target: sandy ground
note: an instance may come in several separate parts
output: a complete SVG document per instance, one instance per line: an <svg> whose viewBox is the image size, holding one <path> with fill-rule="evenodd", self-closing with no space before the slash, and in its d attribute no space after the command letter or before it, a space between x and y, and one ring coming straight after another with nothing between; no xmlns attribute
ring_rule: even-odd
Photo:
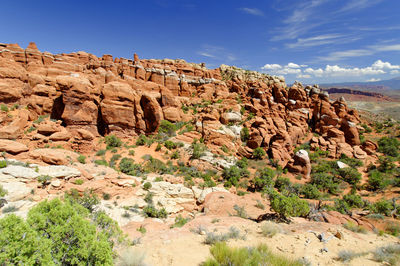
<svg viewBox="0 0 400 266"><path fill-rule="evenodd" d="M227 243L232 246L256 246L261 243L266 244L273 252L294 258L305 258L314 265L342 265L343 263L337 260L338 253L343 250L348 250L356 252L369 252L378 247L393 243L399 243L399 239L391 236L379 236L371 232L365 234L352 232L340 226L325 223L311 222L297 217L292 224L278 224L282 231L271 238L264 237L261 233L261 227L263 223L257 223L250 220L232 216L228 217L221 217L200 215L181 228L170 229L164 225L146 225L147 231L141 238L141 244L132 247L131 252L145 254L145 262L149 265L199 265L210 256L209 245L204 244L205 235L201 235L190 231L200 225L208 231L227 232L230 226L234 226L240 230L242 235L246 236L246 240L231 240ZM381 265L372 260L372 254L368 253L344 265ZM141 234L128 224L124 229L131 237ZM329 240L325 243L320 241L317 236L322 233ZM339 231L343 235L342 239L332 236ZM220 221L215 222L216 218Z"/></svg>

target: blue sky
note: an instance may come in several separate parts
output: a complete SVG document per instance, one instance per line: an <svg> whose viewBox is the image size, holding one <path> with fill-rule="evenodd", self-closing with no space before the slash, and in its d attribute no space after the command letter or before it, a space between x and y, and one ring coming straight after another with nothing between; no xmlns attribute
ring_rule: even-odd
<svg viewBox="0 0 400 266"><path fill-rule="evenodd" d="M15 0L2 2L0 21L0 43L18 43L25 48L31 40L36 42L40 50L55 53L81 51L86 51L96 55L111 54L116 57L133 58L134 51L142 58L181 58L191 62L205 62L208 68L215 68L222 64L234 65L247 69L285 76L288 83L297 80L307 83L379 80L400 76L400 0L260 0L256 1L222 0L175 0L122 1L100 0L94 1Z"/></svg>

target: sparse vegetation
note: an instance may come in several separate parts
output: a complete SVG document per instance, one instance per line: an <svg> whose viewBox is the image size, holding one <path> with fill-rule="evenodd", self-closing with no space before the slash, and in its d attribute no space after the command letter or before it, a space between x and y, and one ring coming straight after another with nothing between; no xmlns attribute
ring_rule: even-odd
<svg viewBox="0 0 400 266"><path fill-rule="evenodd" d="M201 265L206 266L218 266L216 265L225 266L233 265L238 266L256 265L287 266L299 266L303 264L298 261L292 260L286 257L279 255L274 254L270 251L266 245L262 244L254 248L250 247L236 248L227 247L229 246L224 242L218 242L211 247L210 251L213 257L209 259Z"/></svg>
<svg viewBox="0 0 400 266"><path fill-rule="evenodd" d="M280 227L276 224L272 222L268 221L261 225L261 234L266 237L270 238L274 236L278 233L280 232Z"/></svg>
<svg viewBox="0 0 400 266"><path fill-rule="evenodd" d="M86 156L83 155L79 155L77 158L78 162L79 162L83 164L87 163L86 162Z"/></svg>
<svg viewBox="0 0 400 266"><path fill-rule="evenodd" d="M257 160L259 160L263 159L266 154L266 153L263 148L259 147L255 149L254 148L253 154L253 158Z"/></svg>
<svg viewBox="0 0 400 266"><path fill-rule="evenodd" d="M122 142L120 138L119 138L114 135L109 135L105 137L105 142L107 146L107 149L117 148L122 146Z"/></svg>

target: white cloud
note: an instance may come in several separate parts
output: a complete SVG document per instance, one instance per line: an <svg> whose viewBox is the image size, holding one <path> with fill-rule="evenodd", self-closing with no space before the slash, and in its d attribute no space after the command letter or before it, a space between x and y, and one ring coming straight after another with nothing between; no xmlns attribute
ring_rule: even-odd
<svg viewBox="0 0 400 266"><path fill-rule="evenodd" d="M238 9L248 14L258 16L264 16L264 14L261 10L256 8L251 8L246 7Z"/></svg>
<svg viewBox="0 0 400 266"><path fill-rule="evenodd" d="M390 71L390 74L394 75L395 74L400 74L400 71L398 70L394 70Z"/></svg>
<svg viewBox="0 0 400 266"><path fill-rule="evenodd" d="M327 64L325 67L314 68L310 67L304 68L305 65L301 65L297 64L291 62L284 66L277 64L266 64L262 69L274 75L296 75L297 78L311 78L315 77L320 78L340 78L353 79L355 76L364 80L376 81L379 79L376 75L393 74L400 74L400 65L394 65L389 62L385 62L381 60L377 60L369 66L363 67L345 67L337 65L331 65Z"/></svg>
<svg viewBox="0 0 400 266"><path fill-rule="evenodd" d="M290 48L309 47L318 46L322 45L335 43L339 41L342 42L347 40L342 38L346 35L338 34L325 34L323 35L319 35L307 38L298 38L296 42L290 44L286 44L286 47ZM352 41L355 39L351 39ZM349 40L349 38L346 39Z"/></svg>
<svg viewBox="0 0 400 266"><path fill-rule="evenodd" d="M373 45L365 47L361 49L358 49L339 51L329 53L327 56L318 57L320 61L339 61L348 58L355 57L368 56L373 55L380 52L386 52L390 51L394 52L396 51L400 51L400 44L392 44L388 45Z"/></svg>
<svg viewBox="0 0 400 266"><path fill-rule="evenodd" d="M206 52L198 52L198 54L206 57L215 58L215 56Z"/></svg>
<svg viewBox="0 0 400 266"><path fill-rule="evenodd" d="M267 70L274 70L281 69L282 67L281 65L277 64L266 64L260 69Z"/></svg>
<svg viewBox="0 0 400 266"><path fill-rule="evenodd" d="M300 65L290 62L289 64L288 62L287 68L300 68Z"/></svg>
<svg viewBox="0 0 400 266"><path fill-rule="evenodd" d="M382 1L383 0L349 0L341 9L336 12L341 13L339 12L357 11L366 8L367 8L378 3Z"/></svg>
<svg viewBox="0 0 400 266"><path fill-rule="evenodd" d="M295 77L297 78L307 78L305 79L311 78L311 75L307 74L300 74Z"/></svg>
<svg viewBox="0 0 400 266"><path fill-rule="evenodd" d="M400 65L393 65L389 62L383 62L382 60L378 60L376 61L372 64L372 66L373 68L378 69L400 69Z"/></svg>
<svg viewBox="0 0 400 266"><path fill-rule="evenodd" d="M378 78L372 78L365 81L370 82L376 82L382 80Z"/></svg>

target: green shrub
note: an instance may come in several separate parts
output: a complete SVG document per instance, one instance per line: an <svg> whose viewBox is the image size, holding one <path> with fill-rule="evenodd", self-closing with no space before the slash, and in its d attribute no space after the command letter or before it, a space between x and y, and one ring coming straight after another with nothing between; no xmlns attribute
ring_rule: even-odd
<svg viewBox="0 0 400 266"><path fill-rule="evenodd" d="M192 147L193 151L191 158L192 159L198 159L205 154L204 153L204 152L206 149L205 145L201 143L199 143L195 142L197 143L192 143Z"/></svg>
<svg viewBox="0 0 400 266"><path fill-rule="evenodd" d="M243 142L247 142L249 138L249 129L245 127L243 127L240 133L241 141Z"/></svg>
<svg viewBox="0 0 400 266"><path fill-rule="evenodd" d="M223 173L222 171L222 176L227 182L226 181L226 186L230 186L232 185L237 186L240 179L246 177L248 177L250 173L245 169L242 169L234 165L229 168L224 168Z"/></svg>
<svg viewBox="0 0 400 266"><path fill-rule="evenodd" d="M146 136L142 134L141 134L136 141L136 145L138 146L142 146L146 144L148 140Z"/></svg>
<svg viewBox="0 0 400 266"><path fill-rule="evenodd" d="M338 194L339 192L339 180L329 173L314 173L311 175L311 179L310 183L316 186L319 190L331 193L332 194Z"/></svg>
<svg viewBox="0 0 400 266"><path fill-rule="evenodd" d="M305 198L310 199L318 199L321 197L321 193L315 185L311 184L306 184L302 186L300 190L300 194L302 194Z"/></svg>
<svg viewBox="0 0 400 266"><path fill-rule="evenodd" d="M167 218L167 213L165 209L163 208L159 210L154 206L150 204L143 208L143 213L146 217L157 218Z"/></svg>
<svg viewBox="0 0 400 266"><path fill-rule="evenodd" d="M291 194L290 196L284 196L274 191L270 195L271 209L277 213L281 219L287 220L288 217L296 217L300 216L303 217L307 216L310 211L310 208L307 201L299 199L296 195Z"/></svg>
<svg viewBox="0 0 400 266"><path fill-rule="evenodd" d="M377 248L373 253L373 260L379 262L383 262L386 264L390 265L397 266L399 261L400 261L400 244L389 244L389 245Z"/></svg>
<svg viewBox="0 0 400 266"><path fill-rule="evenodd" d="M242 158L236 162L236 166L237 166L242 169L247 169L248 165L248 159L244 157Z"/></svg>
<svg viewBox="0 0 400 266"><path fill-rule="evenodd" d="M1 184L0 185L0 197L3 197L8 194L8 191L6 189L5 190Z"/></svg>
<svg viewBox="0 0 400 266"><path fill-rule="evenodd" d="M89 218L93 219L84 208L72 202L68 201L63 202L58 199L50 201L43 201L29 211L26 222L14 215L10 215L0 220L0 250L0 263L6 265L14 264L17 265L83 265L112 265L113 261L113 242L109 233L96 222L91 222Z"/></svg>
<svg viewBox="0 0 400 266"><path fill-rule="evenodd" d="M51 181L52 177L48 175L41 175L37 177L37 181L43 185L41 186L46 186L46 185L50 184L50 179Z"/></svg>
<svg viewBox="0 0 400 266"><path fill-rule="evenodd" d="M217 242L209 249L213 257L206 260L202 265L205 266L227 266L231 265L240 266L255 265L288 266L299 266L303 264L298 261L292 260L286 257L287 256L273 254L265 244L261 244L255 248L248 248L244 247L240 248L235 248L228 247L225 242Z"/></svg>
<svg viewBox="0 0 400 266"><path fill-rule="evenodd" d="M106 151L107 150L100 150L96 152L96 156L101 156L105 155Z"/></svg>
<svg viewBox="0 0 400 266"><path fill-rule="evenodd" d="M399 152L400 142L397 138L391 137L382 137L382 138L378 140L378 151L383 153L386 155L390 156L395 157L399 156Z"/></svg>
<svg viewBox="0 0 400 266"><path fill-rule="evenodd" d="M110 135L105 137L105 142L107 146L107 149L110 149L120 147L122 146L122 142L121 139L120 139L114 135Z"/></svg>
<svg viewBox="0 0 400 266"><path fill-rule="evenodd" d="M381 191L385 189L390 183L390 182L382 172L380 172L376 169L375 169L368 172L368 189L374 191Z"/></svg>
<svg viewBox="0 0 400 266"><path fill-rule="evenodd" d="M344 163L353 168L357 168L363 166L363 162L362 161L355 158L350 158L343 154L342 154L340 158L340 161Z"/></svg>
<svg viewBox="0 0 400 266"><path fill-rule="evenodd" d="M254 185L255 190L258 191L267 190L274 187L275 182L273 180L276 175L276 173L273 169L266 167L262 169L257 171L256 177L252 180L252 182Z"/></svg>
<svg viewBox="0 0 400 266"><path fill-rule="evenodd" d="M365 228L354 223L350 222L349 222L345 224L344 223L343 227L353 232L360 233L364 233L364 234L368 231Z"/></svg>
<svg viewBox="0 0 400 266"><path fill-rule="evenodd" d="M175 149L177 148L177 144L169 140L168 140L164 142L164 146L169 150Z"/></svg>
<svg viewBox="0 0 400 266"><path fill-rule="evenodd" d="M102 159L103 160L96 160L93 162L97 165L109 166L108 165L108 164L106 160Z"/></svg>
<svg viewBox="0 0 400 266"><path fill-rule="evenodd" d="M263 148L259 147L258 147L255 149L254 150L252 155L254 159L259 160L263 159L263 158L266 154L266 153Z"/></svg>
<svg viewBox="0 0 400 266"><path fill-rule="evenodd" d="M342 178L343 180L352 185L356 185L360 182L361 178L361 173L360 173L355 169L350 167L346 167L338 170L339 174Z"/></svg>
<svg viewBox="0 0 400 266"><path fill-rule="evenodd" d="M174 228L179 227L177 228L183 227L186 223L190 221L190 219L188 218L184 218L180 215L178 215L175 219L175 223L170 227L172 228Z"/></svg>
<svg viewBox="0 0 400 266"><path fill-rule="evenodd" d="M149 190L152 186L153 185L149 182L145 182L147 183L144 183L143 188L145 190Z"/></svg>
<svg viewBox="0 0 400 266"><path fill-rule="evenodd" d="M0 107L1 111L6 112L10 111L9 110L8 106L4 104L1 104Z"/></svg>
<svg viewBox="0 0 400 266"><path fill-rule="evenodd" d="M129 153L127 153L131 156L134 156L135 155L135 151L133 150L129 150Z"/></svg>
<svg viewBox="0 0 400 266"><path fill-rule="evenodd" d="M240 206L236 204L233 206L233 210L234 209L236 213L235 216L237 216L241 218L245 218L244 219L248 218L248 215L246 211L244 206Z"/></svg>
<svg viewBox="0 0 400 266"><path fill-rule="evenodd" d="M99 200L96 194L91 190L85 190L82 196L79 194L78 190L72 188L69 192L67 191L64 196L65 198L66 199L70 202L76 203L82 206L92 213L93 212L95 207L99 202Z"/></svg>
<svg viewBox="0 0 400 266"><path fill-rule="evenodd" d="M270 238L274 236L275 235L280 232L280 227L275 223L268 221L266 221L261 227L261 232L263 236Z"/></svg>
<svg viewBox="0 0 400 266"><path fill-rule="evenodd" d="M394 206L393 205L390 201L383 199L380 200L370 205L370 211L374 213L383 214L387 216L390 216L392 211L394 210Z"/></svg>
<svg viewBox="0 0 400 266"><path fill-rule="evenodd" d="M168 136L174 136L177 129L176 125L166 120L162 120L159 129L159 133L163 133L167 135Z"/></svg>
<svg viewBox="0 0 400 266"><path fill-rule="evenodd" d="M86 156L82 155L79 155L77 158L78 162L84 164L86 163Z"/></svg>
<svg viewBox="0 0 400 266"><path fill-rule="evenodd" d="M81 185L85 182L81 179L77 179L73 182L77 185Z"/></svg>
<svg viewBox="0 0 400 266"><path fill-rule="evenodd" d="M126 158L122 158L119 164L119 167L120 171L124 173L129 175L136 176L140 175L142 170L140 165L134 163L133 159L124 157Z"/></svg>
<svg viewBox="0 0 400 266"><path fill-rule="evenodd" d="M389 222L385 227L385 232L386 232L391 235L398 237L400 234L400 224L396 222Z"/></svg>
<svg viewBox="0 0 400 266"><path fill-rule="evenodd" d="M179 151L174 151L171 155L171 157L169 158L174 159L179 159L180 158L180 154Z"/></svg>
<svg viewBox="0 0 400 266"><path fill-rule="evenodd" d="M0 169L3 168L7 167L7 161L5 160L1 160L0 163Z"/></svg>
<svg viewBox="0 0 400 266"><path fill-rule="evenodd" d="M288 191L292 185L292 184L289 179L290 178L279 176L278 176L275 181L274 187L280 191L280 192L284 191Z"/></svg>

